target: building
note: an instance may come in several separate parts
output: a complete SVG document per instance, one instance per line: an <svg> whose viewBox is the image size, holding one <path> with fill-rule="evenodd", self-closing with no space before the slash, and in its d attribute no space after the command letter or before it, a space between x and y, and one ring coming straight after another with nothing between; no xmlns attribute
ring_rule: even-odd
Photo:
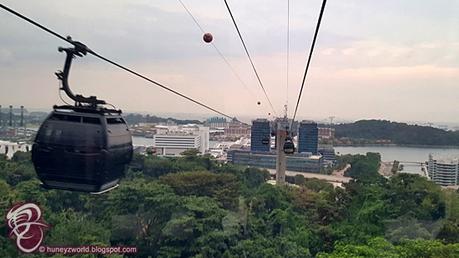
<svg viewBox="0 0 459 258"><path fill-rule="evenodd" d="M252 121L251 134L251 151L254 151L269 152L271 147L271 135L270 122L266 119L257 119Z"/></svg>
<svg viewBox="0 0 459 258"><path fill-rule="evenodd" d="M175 156L179 155L183 152L190 149L195 149L199 150L203 148L201 148L201 136L195 134L175 133L170 134L162 134L164 135L157 134L153 136L153 145L158 151L158 155L171 156Z"/></svg>
<svg viewBox="0 0 459 258"><path fill-rule="evenodd" d="M153 140L151 146L156 154L168 156L176 156L189 149L197 149L202 154L209 152L209 127L205 127L193 124L187 124L189 125L163 126L158 125L154 127L156 133L152 136Z"/></svg>
<svg viewBox="0 0 459 258"><path fill-rule="evenodd" d="M245 137L249 137L251 133L251 127L248 125L247 125L240 123L232 123L227 126L229 127L224 129L224 134L226 137L235 138Z"/></svg>
<svg viewBox="0 0 459 258"><path fill-rule="evenodd" d="M15 153L19 151L24 152L29 152L31 149L31 145L24 142L17 143L13 142L5 141L0 140L0 155L3 154L7 156L7 158L11 159L14 155Z"/></svg>
<svg viewBox="0 0 459 258"><path fill-rule="evenodd" d="M324 140L328 140L333 139L335 134L335 130L334 128L326 127L318 127L318 135L319 139Z"/></svg>
<svg viewBox="0 0 459 258"><path fill-rule="evenodd" d="M206 125L212 129L221 128L227 128L229 123L228 122L225 117L211 117L206 120Z"/></svg>
<svg viewBox="0 0 459 258"><path fill-rule="evenodd" d="M198 129L197 133L200 135L201 141L201 145L199 151L203 154L207 152L209 150L210 146L210 138L209 127L198 126L197 129Z"/></svg>
<svg viewBox="0 0 459 258"><path fill-rule="evenodd" d="M227 154L227 158L228 162L235 164L251 166L264 168L275 169L276 167L276 156L277 156L275 152L262 152L242 150L229 150ZM302 154L298 153L293 155L288 155L286 158L287 162L286 169L292 171L306 172L319 173L323 165L323 160L322 156L318 155Z"/></svg>
<svg viewBox="0 0 459 258"><path fill-rule="evenodd" d="M318 128L317 123L310 121L302 121L299 126L298 139L298 152L303 153L303 152L312 153L313 155L317 155L318 153Z"/></svg>
<svg viewBox="0 0 459 258"><path fill-rule="evenodd" d="M336 163L336 156L334 148L331 146L323 146L318 149L318 153L323 156L324 162L329 163L327 164L332 165Z"/></svg>
<svg viewBox="0 0 459 258"><path fill-rule="evenodd" d="M459 159L439 160L434 159L432 155L429 155L429 159L427 167L428 177L434 182L442 186L454 186L459 185Z"/></svg>

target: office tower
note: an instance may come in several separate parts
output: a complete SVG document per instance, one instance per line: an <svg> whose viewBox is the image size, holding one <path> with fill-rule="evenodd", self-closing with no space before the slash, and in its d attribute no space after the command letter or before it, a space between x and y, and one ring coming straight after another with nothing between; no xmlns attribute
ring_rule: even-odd
<svg viewBox="0 0 459 258"><path fill-rule="evenodd" d="M11 104L9 107L9 126L12 127L13 125L13 120L12 122L13 118L13 107Z"/></svg>
<svg viewBox="0 0 459 258"><path fill-rule="evenodd" d="M298 150L300 153L303 152L309 152L315 155L319 154L318 153L318 128L317 123L316 123L312 121L302 121L300 124L299 128L298 145Z"/></svg>
<svg viewBox="0 0 459 258"><path fill-rule="evenodd" d="M24 125L24 106L19 107L21 108L20 119L20 127L23 127Z"/></svg>
<svg viewBox="0 0 459 258"><path fill-rule="evenodd" d="M251 134L251 151L261 151L268 152L270 151L271 135L270 122L266 119L257 119L252 121Z"/></svg>

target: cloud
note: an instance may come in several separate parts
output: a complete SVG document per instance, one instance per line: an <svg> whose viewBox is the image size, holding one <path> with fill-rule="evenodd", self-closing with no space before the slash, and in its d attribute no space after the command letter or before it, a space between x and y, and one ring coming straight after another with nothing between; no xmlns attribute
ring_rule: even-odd
<svg viewBox="0 0 459 258"><path fill-rule="evenodd" d="M456 116L459 106L456 101L446 101L459 94L457 86L459 62L459 33L457 29L459 4L445 0L437 1L418 1L416 5L395 0L375 1L329 1L326 10L306 84L305 93L299 112L300 117L328 117L331 113L344 117L372 116L413 120L418 113L422 121L423 113L439 112L435 107L443 104L442 115L457 120ZM114 1L62 1L48 0L34 1L8 0L4 3L64 35L69 34L105 56L115 60L167 85L231 114L265 115L269 109L222 1L204 0L184 0L204 29L214 34L215 43L253 93L254 97L245 89L211 46L202 42L202 33L177 1L164 0ZM280 114L288 94L291 110L299 90L321 0L291 2L290 53L289 90L286 89L286 2L265 0L235 1L230 3L255 64L274 105ZM65 43L4 12L0 12L0 34L5 36L0 38L0 82L1 87L0 103L24 104L36 107L50 107L58 101L56 77L52 73L63 65L64 55L55 51ZM157 112L208 112L201 108L168 93L92 57L75 60L71 80L76 92L98 95L124 109ZM262 106L254 104L261 99ZM419 106L420 101L427 104Z"/></svg>
<svg viewBox="0 0 459 258"><path fill-rule="evenodd" d="M335 75L341 79L363 80L368 81L372 80L379 81L411 79L448 80L459 80L459 67L456 68L452 67L441 67L429 65L422 65L418 66L394 66L382 67L360 68L344 69L336 71Z"/></svg>
<svg viewBox="0 0 459 258"><path fill-rule="evenodd" d="M5 65L6 65L10 64L13 60L14 59L13 54L11 51L5 48L0 48L0 64Z"/></svg>
<svg viewBox="0 0 459 258"><path fill-rule="evenodd" d="M411 43L395 42L390 43L376 40L356 40L356 41L339 44L332 48L324 47L319 49L316 59L316 65L326 67L352 68L367 67L386 67L390 66L394 67L413 66L430 66L428 65L447 67L459 67L459 62L452 57L459 55L459 44L455 41L446 41L440 42L436 41Z"/></svg>

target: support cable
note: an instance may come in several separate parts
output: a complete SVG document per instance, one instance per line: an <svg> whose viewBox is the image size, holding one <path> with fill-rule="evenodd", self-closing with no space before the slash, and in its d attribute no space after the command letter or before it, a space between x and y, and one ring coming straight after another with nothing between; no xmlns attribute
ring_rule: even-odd
<svg viewBox="0 0 459 258"><path fill-rule="evenodd" d="M215 42L210 42L210 43L214 48L218 54L226 64L232 72L233 74L239 81L249 93L252 97L256 99L257 98L253 92L251 91L247 85L241 78L234 68L223 54L217 47L214 43ZM207 32L202 28L202 27L194 16L191 12L183 2L182 0L178 0L182 6L188 14L192 19L199 29L203 34Z"/></svg>
<svg viewBox="0 0 459 258"><path fill-rule="evenodd" d="M2 4L0 4L0 8L1 8L20 18L53 35L58 38L67 42L77 47L86 47L87 52L98 58L111 64L123 70L147 81L161 88L190 101L209 110L221 115L230 119L235 118L226 114L199 101L185 95L164 85L145 76L131 69L124 66L101 55L83 45L82 43L74 41L69 37L65 37L44 26L21 14Z"/></svg>
<svg viewBox="0 0 459 258"><path fill-rule="evenodd" d="M312 43L311 45L309 54L302 81L301 87L299 92L297 101L294 113L292 120L292 124L295 119L300 102L305 82L307 74L310 64L315 45L322 18L327 0L323 0L321 8L316 27Z"/></svg>
<svg viewBox="0 0 459 258"><path fill-rule="evenodd" d="M231 10L227 2L227 0L224 0L226 6L229 14L235 27L239 37L242 43L243 47L250 62L253 70L259 83L259 84L263 91L265 96L269 103L271 107L273 113L277 116L276 112L271 102L262 82L253 62L251 57L248 51L247 47L236 22Z"/></svg>
<svg viewBox="0 0 459 258"><path fill-rule="evenodd" d="M289 69L290 49L290 0L287 0L287 33L286 38L287 36L286 43L287 52L286 55L286 104L288 108L288 101L289 93L288 95L289 85Z"/></svg>

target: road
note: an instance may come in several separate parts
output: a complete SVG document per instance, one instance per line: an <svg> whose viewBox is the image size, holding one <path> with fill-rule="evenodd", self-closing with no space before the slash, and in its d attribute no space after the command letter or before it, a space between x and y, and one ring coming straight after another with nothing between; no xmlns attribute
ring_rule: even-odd
<svg viewBox="0 0 459 258"><path fill-rule="evenodd" d="M302 172L292 171L286 171L286 175L289 176L301 175L305 177L306 178L315 178L325 180L332 183L339 183L337 184L345 183L349 182L351 179L350 177L346 177L338 175L328 175L313 173ZM275 175L277 170L273 169L267 169L270 173L271 175Z"/></svg>
<svg viewBox="0 0 459 258"><path fill-rule="evenodd" d="M336 170L332 172L332 175L340 177L344 177L344 172L348 170L348 169L352 167L351 166L350 164L346 164L346 165L343 169L339 170Z"/></svg>

